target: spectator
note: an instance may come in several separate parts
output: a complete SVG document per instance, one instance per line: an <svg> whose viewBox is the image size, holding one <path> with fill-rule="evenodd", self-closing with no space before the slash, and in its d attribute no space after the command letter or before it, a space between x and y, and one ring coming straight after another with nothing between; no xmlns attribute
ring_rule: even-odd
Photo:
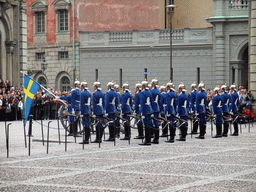
<svg viewBox="0 0 256 192"><path fill-rule="evenodd" d="M246 104L246 108L250 110L252 110L252 104L253 98L251 92L252 91L248 91L248 94L247 92L245 100Z"/></svg>

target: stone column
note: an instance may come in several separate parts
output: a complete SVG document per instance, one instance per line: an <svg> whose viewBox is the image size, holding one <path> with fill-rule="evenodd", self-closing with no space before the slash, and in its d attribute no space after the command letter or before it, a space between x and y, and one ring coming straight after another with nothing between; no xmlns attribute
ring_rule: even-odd
<svg viewBox="0 0 256 192"><path fill-rule="evenodd" d="M248 81L249 86L249 90L253 91L252 92L253 98L254 98L253 107L254 115L256 112L256 101L255 103L256 95L256 51L255 53L256 47L256 0L252 0L250 1L249 12L249 53L249 83Z"/></svg>
<svg viewBox="0 0 256 192"><path fill-rule="evenodd" d="M225 83L225 45L223 29L223 23L216 23L216 29L215 33L216 37L215 48L215 71L216 85L226 84Z"/></svg>
<svg viewBox="0 0 256 192"><path fill-rule="evenodd" d="M7 60L6 64L7 62L6 69L6 76L7 80L10 80L13 84L13 77L12 73L13 69L13 58L14 46L13 41L8 41L8 40L5 42L6 46L6 62Z"/></svg>

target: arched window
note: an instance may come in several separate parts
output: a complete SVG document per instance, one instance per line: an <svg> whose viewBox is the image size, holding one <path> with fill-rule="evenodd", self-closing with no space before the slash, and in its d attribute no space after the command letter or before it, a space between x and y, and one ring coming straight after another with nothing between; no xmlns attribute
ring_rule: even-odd
<svg viewBox="0 0 256 192"><path fill-rule="evenodd" d="M62 91L66 91L70 90L71 85L70 87L70 81L68 77L62 77L60 83L61 92Z"/></svg>
<svg viewBox="0 0 256 192"><path fill-rule="evenodd" d="M43 77L39 77L38 82L40 84L45 87L47 87L47 83L45 78Z"/></svg>

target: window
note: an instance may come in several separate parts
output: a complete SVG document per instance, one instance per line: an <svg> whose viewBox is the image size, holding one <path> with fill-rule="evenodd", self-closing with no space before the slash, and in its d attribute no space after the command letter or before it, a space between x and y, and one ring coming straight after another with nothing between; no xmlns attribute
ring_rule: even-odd
<svg viewBox="0 0 256 192"><path fill-rule="evenodd" d="M35 15L35 27L36 33L45 33L45 14L42 10L41 12L36 12Z"/></svg>
<svg viewBox="0 0 256 192"><path fill-rule="evenodd" d="M36 53L36 59L37 61L41 61L45 60L45 53L43 52L39 53Z"/></svg>
<svg viewBox="0 0 256 192"><path fill-rule="evenodd" d="M68 51L63 51L65 52L59 52L58 54L59 60L63 60L68 59Z"/></svg>
<svg viewBox="0 0 256 192"><path fill-rule="evenodd" d="M58 10L58 19L59 31L68 31L68 11L66 10Z"/></svg>
<svg viewBox="0 0 256 192"><path fill-rule="evenodd" d="M38 80L38 83L45 87L47 87L47 83L45 78L44 77L40 77Z"/></svg>
<svg viewBox="0 0 256 192"><path fill-rule="evenodd" d="M62 77L61 82L61 91L66 91L70 90L70 81L68 77Z"/></svg>

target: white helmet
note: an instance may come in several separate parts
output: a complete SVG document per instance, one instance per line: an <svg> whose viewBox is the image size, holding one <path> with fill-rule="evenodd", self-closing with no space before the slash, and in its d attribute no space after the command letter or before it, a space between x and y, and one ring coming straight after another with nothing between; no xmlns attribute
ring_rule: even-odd
<svg viewBox="0 0 256 192"><path fill-rule="evenodd" d="M95 87L100 88L101 87L101 83L99 81L95 81L97 82L94 82L93 86L97 86Z"/></svg>
<svg viewBox="0 0 256 192"><path fill-rule="evenodd" d="M157 85L158 85L158 81L155 76L155 79L152 79L151 84L153 83Z"/></svg>
<svg viewBox="0 0 256 192"><path fill-rule="evenodd" d="M235 83L229 87L232 89L232 88L235 89L236 89L236 87Z"/></svg>
<svg viewBox="0 0 256 192"><path fill-rule="evenodd" d="M77 80L74 82L75 85L79 85L80 83L81 82Z"/></svg>
<svg viewBox="0 0 256 192"><path fill-rule="evenodd" d="M184 83L181 82L180 86L179 84L179 90L181 87L182 91L186 91L186 87L185 87Z"/></svg>
<svg viewBox="0 0 256 192"><path fill-rule="evenodd" d="M222 85L221 88L222 89L227 90L227 86L226 85Z"/></svg>
<svg viewBox="0 0 256 192"><path fill-rule="evenodd" d="M108 82L107 87L110 86L112 89L114 86L113 80L112 82Z"/></svg>
<svg viewBox="0 0 256 192"><path fill-rule="evenodd" d="M87 87L87 83L84 79L84 82L81 82L81 86L86 87Z"/></svg>
<svg viewBox="0 0 256 192"><path fill-rule="evenodd" d="M118 84L114 84L114 88L117 88L115 89L119 88L119 85Z"/></svg>
<svg viewBox="0 0 256 192"><path fill-rule="evenodd" d="M213 91L215 92L215 91L219 92L220 91L219 87L215 87Z"/></svg>
<svg viewBox="0 0 256 192"><path fill-rule="evenodd" d="M165 85L161 85L163 86L160 86L160 90L166 91L164 90L166 89Z"/></svg>
<svg viewBox="0 0 256 192"><path fill-rule="evenodd" d="M203 82L202 82L200 83L199 83L198 87L204 89L204 85L205 86Z"/></svg>
<svg viewBox="0 0 256 192"><path fill-rule="evenodd" d="M142 85L139 81L137 84L136 82L135 88L141 88L142 86Z"/></svg>
<svg viewBox="0 0 256 192"><path fill-rule="evenodd" d="M142 83L142 86L148 87L148 83L145 79L145 81L142 81L141 85Z"/></svg>
<svg viewBox="0 0 256 192"><path fill-rule="evenodd" d="M122 87L126 89L129 89L129 84L128 83L124 83Z"/></svg>
<svg viewBox="0 0 256 192"><path fill-rule="evenodd" d="M196 83L195 82L191 84L191 88L194 87L196 87Z"/></svg>

